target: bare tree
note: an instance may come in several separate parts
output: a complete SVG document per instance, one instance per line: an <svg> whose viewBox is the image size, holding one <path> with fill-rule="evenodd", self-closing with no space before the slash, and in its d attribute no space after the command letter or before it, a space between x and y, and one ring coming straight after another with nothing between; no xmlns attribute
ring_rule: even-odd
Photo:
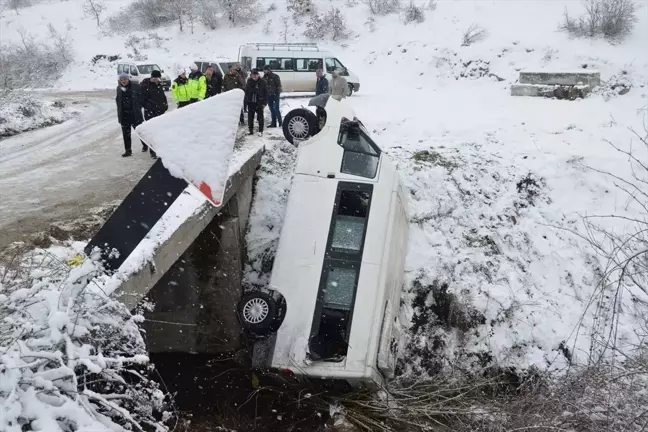
<svg viewBox="0 0 648 432"><path fill-rule="evenodd" d="M472 24L464 33L462 37L462 46L469 46L486 38L488 34L487 30L476 24Z"/></svg>
<svg viewBox="0 0 648 432"><path fill-rule="evenodd" d="M181 0L166 0L166 3L170 11L178 22L180 31L183 32L184 30L184 24L186 16L186 3Z"/></svg>
<svg viewBox="0 0 648 432"><path fill-rule="evenodd" d="M584 14L577 18L571 16L565 10L563 21L560 26L561 29L576 37L587 37L592 38L600 35L610 40L615 41L622 39L630 33L638 21L637 12L639 8L638 4L631 0L583 0Z"/></svg>
<svg viewBox="0 0 648 432"><path fill-rule="evenodd" d="M8 6L15 11L18 16L19 14L19 9L25 7L29 5L28 0L8 0Z"/></svg>
<svg viewBox="0 0 648 432"><path fill-rule="evenodd" d="M106 10L106 6L103 0L84 0L82 5L83 11L86 16L90 16L94 17L98 27L101 23L100 20L102 13Z"/></svg>

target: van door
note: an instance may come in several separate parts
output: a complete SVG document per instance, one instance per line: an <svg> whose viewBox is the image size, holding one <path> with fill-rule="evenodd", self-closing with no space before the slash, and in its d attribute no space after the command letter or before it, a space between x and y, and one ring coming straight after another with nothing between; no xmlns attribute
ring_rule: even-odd
<svg viewBox="0 0 648 432"><path fill-rule="evenodd" d="M286 92L295 92L295 81L294 83L295 75L294 68L295 60L293 57L285 56L258 56L256 60L256 68L262 73L264 68L266 65L270 66L270 69L280 77L283 91Z"/></svg>
<svg viewBox="0 0 648 432"><path fill-rule="evenodd" d="M306 92L315 92L316 88L316 71L321 68L323 68L323 58L295 58L295 74L294 83L295 91Z"/></svg>
<svg viewBox="0 0 648 432"><path fill-rule="evenodd" d="M131 81L138 83L140 82L141 78L137 68L135 65L131 64L129 69L130 73L129 74Z"/></svg>

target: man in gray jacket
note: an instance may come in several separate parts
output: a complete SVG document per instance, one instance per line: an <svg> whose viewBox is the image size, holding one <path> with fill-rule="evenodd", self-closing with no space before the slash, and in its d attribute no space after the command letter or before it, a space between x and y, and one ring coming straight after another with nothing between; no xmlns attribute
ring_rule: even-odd
<svg viewBox="0 0 648 432"><path fill-rule="evenodd" d="M346 80L344 77L340 76L338 71L335 67L331 71L332 78L329 83L329 91L328 91L332 98L339 101L347 97L348 93L348 85Z"/></svg>

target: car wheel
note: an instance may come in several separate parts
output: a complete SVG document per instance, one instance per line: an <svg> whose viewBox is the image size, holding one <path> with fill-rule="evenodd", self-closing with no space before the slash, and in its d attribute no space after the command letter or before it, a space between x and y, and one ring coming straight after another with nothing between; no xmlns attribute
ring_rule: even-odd
<svg viewBox="0 0 648 432"><path fill-rule="evenodd" d="M242 327L257 335L263 335L269 332L274 321L277 310L277 306L275 301L271 295L267 293L259 291L255 291L244 295L239 303L238 311Z"/></svg>
<svg viewBox="0 0 648 432"><path fill-rule="evenodd" d="M284 118L282 125L284 136L291 144L295 144L295 141L302 141L307 139L308 137L313 136L319 131L317 127L318 123L317 115L306 109L301 108L290 111Z"/></svg>
<svg viewBox="0 0 648 432"><path fill-rule="evenodd" d="M348 95L349 97L352 96L353 92L354 92L354 88L353 84L348 84Z"/></svg>

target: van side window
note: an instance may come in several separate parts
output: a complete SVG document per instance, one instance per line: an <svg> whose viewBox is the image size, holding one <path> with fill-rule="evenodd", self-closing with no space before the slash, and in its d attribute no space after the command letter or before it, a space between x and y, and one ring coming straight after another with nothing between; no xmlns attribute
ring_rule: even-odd
<svg viewBox="0 0 648 432"><path fill-rule="evenodd" d="M340 71L340 74L344 76L349 76L348 72L343 64L336 58L327 58L326 61L326 68L329 73L335 68L339 71Z"/></svg>
<svg viewBox="0 0 648 432"><path fill-rule="evenodd" d="M241 62L244 69L248 71L251 71L252 69L252 59L253 58L244 56L244 57L241 58ZM226 70L226 68L223 69Z"/></svg>
<svg viewBox="0 0 648 432"><path fill-rule="evenodd" d="M322 59L310 59L298 58L295 59L296 65L296 70L300 72L314 72L321 68L322 68Z"/></svg>
<svg viewBox="0 0 648 432"><path fill-rule="evenodd" d="M256 64L256 68L262 70L266 65L270 66L271 70L276 71L292 71L293 69L294 59L290 58L275 58L277 57L270 58L258 57Z"/></svg>
<svg viewBox="0 0 648 432"><path fill-rule="evenodd" d="M337 191L327 245L309 343L309 354L312 360L339 361L345 357L348 351L349 335L362 259L363 248L370 208L373 185L347 182L339 182Z"/></svg>
<svg viewBox="0 0 648 432"><path fill-rule="evenodd" d="M133 65L131 65L130 68L130 74L134 76L138 76L139 74L137 68Z"/></svg>
<svg viewBox="0 0 648 432"><path fill-rule="evenodd" d="M117 73L120 74L123 72L123 65L121 64L119 64L117 69Z"/></svg>
<svg viewBox="0 0 648 432"><path fill-rule="evenodd" d="M344 152L342 162L341 173L349 174L369 178L374 178L377 172L380 154L380 150L374 142L369 137L358 122L344 119L343 118L338 139L338 144L344 148Z"/></svg>

